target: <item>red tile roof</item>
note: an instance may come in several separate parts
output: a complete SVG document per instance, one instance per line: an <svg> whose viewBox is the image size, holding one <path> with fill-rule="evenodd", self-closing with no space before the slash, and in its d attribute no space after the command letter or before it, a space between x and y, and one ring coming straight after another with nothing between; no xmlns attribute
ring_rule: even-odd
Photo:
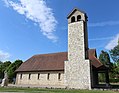
<svg viewBox="0 0 119 93"><path fill-rule="evenodd" d="M45 54L35 55L30 58L23 63L22 64L16 71L16 72L29 71L49 71L49 70L51 71L64 70L64 61L67 61L68 59L68 52L61 52L59 53ZM91 60L91 64L97 68L103 65L102 64L95 56L96 56L96 50L94 49L90 49L89 52L89 59Z"/></svg>
<svg viewBox="0 0 119 93"><path fill-rule="evenodd" d="M97 68L102 66L103 64L99 61L100 60L95 57L97 57L96 53L96 49L90 49L88 50L89 56L90 61L91 59L91 64L95 67Z"/></svg>
<svg viewBox="0 0 119 93"><path fill-rule="evenodd" d="M62 52L58 53L46 54L35 55L33 56L23 63L22 64L16 71L39 71L54 70L64 70L64 61L68 60L67 57L68 59L67 54L67 52Z"/></svg>

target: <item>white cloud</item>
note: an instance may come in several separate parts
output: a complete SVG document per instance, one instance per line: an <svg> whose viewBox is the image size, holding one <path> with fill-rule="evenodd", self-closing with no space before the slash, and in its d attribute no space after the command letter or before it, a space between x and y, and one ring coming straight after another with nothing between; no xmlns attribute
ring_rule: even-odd
<svg viewBox="0 0 119 93"><path fill-rule="evenodd" d="M1 49L0 52L0 61L5 61L9 59L10 55L9 53L5 52L4 53Z"/></svg>
<svg viewBox="0 0 119 93"><path fill-rule="evenodd" d="M54 16L54 14L51 8L47 6L46 2L44 1L46 0L17 0L20 2L18 3L14 2L11 0L4 0L4 1L7 6L9 5L11 7L20 14L23 15L25 15L26 18L29 19L38 24L43 35L44 35L49 39L54 40L52 41L57 41L58 37L54 35L55 29L56 29L57 21Z"/></svg>
<svg viewBox="0 0 119 93"><path fill-rule="evenodd" d="M103 22L93 23L89 23L89 25L87 26L92 27L97 27L110 26L119 25L119 21L107 21Z"/></svg>
<svg viewBox="0 0 119 93"><path fill-rule="evenodd" d="M111 39L114 37L103 37L105 38L101 38L89 39L89 41L98 41Z"/></svg>
<svg viewBox="0 0 119 93"><path fill-rule="evenodd" d="M4 1L6 6L9 7L9 5L8 0L1 0Z"/></svg>
<svg viewBox="0 0 119 93"><path fill-rule="evenodd" d="M109 50L112 49L117 45L118 45L119 33L110 41L109 42L105 47L105 49Z"/></svg>

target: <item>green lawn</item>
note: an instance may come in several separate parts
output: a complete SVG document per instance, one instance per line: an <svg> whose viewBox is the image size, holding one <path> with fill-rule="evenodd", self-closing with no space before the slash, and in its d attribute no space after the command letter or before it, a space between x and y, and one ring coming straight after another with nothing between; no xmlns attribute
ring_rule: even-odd
<svg viewBox="0 0 119 93"><path fill-rule="evenodd" d="M110 91L106 91L92 90L73 90L59 89L45 89L31 88L1 88L0 86L0 92L18 92L31 93L119 93L119 92Z"/></svg>

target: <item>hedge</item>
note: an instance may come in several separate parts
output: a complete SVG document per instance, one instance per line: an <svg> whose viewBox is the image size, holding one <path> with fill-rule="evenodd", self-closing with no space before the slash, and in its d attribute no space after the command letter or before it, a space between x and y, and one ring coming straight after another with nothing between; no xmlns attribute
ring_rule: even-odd
<svg viewBox="0 0 119 93"><path fill-rule="evenodd" d="M112 78L111 80L110 78L110 83L118 83L119 81L119 79L116 79Z"/></svg>

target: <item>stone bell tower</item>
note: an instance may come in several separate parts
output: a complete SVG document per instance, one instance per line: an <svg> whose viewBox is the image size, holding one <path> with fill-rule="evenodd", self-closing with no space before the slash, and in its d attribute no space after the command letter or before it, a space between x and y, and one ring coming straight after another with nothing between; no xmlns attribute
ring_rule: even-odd
<svg viewBox="0 0 119 93"><path fill-rule="evenodd" d="M86 13L83 12L77 9L75 9L68 15L67 20L68 18L68 61L65 61L65 83L67 87L67 88L84 89L91 89L91 78L90 74L91 72L90 67L91 69L90 65L90 62L88 58L88 42L87 37L88 39L87 34L87 18Z"/></svg>

